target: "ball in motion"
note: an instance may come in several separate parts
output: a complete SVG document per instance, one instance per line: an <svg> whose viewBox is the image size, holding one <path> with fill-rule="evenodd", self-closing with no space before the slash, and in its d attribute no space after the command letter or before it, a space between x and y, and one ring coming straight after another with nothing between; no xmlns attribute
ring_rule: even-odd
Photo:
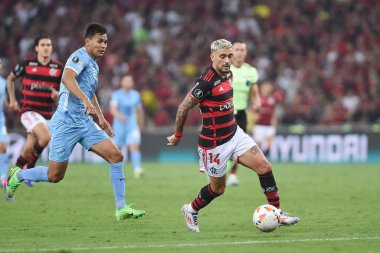
<svg viewBox="0 0 380 253"><path fill-rule="evenodd" d="M253 223L255 224L256 228L263 232L270 232L275 230L279 227L280 223L280 211L275 207L271 205L267 204L259 206L254 212L253 215Z"/></svg>

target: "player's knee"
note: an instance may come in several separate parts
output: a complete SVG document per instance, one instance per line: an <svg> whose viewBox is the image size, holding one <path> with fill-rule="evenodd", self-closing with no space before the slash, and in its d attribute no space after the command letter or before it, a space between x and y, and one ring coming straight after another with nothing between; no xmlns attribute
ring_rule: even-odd
<svg viewBox="0 0 380 253"><path fill-rule="evenodd" d="M58 172L50 171L49 169L48 174L48 178L49 182L53 183L57 183L61 181L64 178L64 174Z"/></svg>
<svg viewBox="0 0 380 253"><path fill-rule="evenodd" d="M46 135L42 137L38 140L38 144L42 147L46 147L47 146L49 142L51 137L50 134L51 133L46 133Z"/></svg>
<svg viewBox="0 0 380 253"><path fill-rule="evenodd" d="M257 173L257 174L261 175L266 174L272 171L272 167L270 162L269 161L265 159L261 165L261 166L258 167L256 171Z"/></svg>
<svg viewBox="0 0 380 253"><path fill-rule="evenodd" d="M115 163L122 162L124 158L124 157L121 151L119 150L118 150L114 152L110 155L109 162L111 163Z"/></svg>

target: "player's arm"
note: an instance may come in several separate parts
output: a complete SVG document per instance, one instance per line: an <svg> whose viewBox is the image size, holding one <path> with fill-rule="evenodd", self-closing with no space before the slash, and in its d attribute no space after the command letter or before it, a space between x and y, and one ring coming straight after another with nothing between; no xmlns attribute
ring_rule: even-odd
<svg viewBox="0 0 380 253"><path fill-rule="evenodd" d="M118 107L117 103L116 103L112 101L111 100L110 107L110 112L113 117L118 119L123 122L126 121L127 117L127 116L118 111Z"/></svg>
<svg viewBox="0 0 380 253"><path fill-rule="evenodd" d="M7 87L9 98L9 109L12 111L20 111L15 95L15 81L17 78L12 71L8 76L7 79Z"/></svg>
<svg viewBox="0 0 380 253"><path fill-rule="evenodd" d="M169 142L167 145L174 145L174 146L178 144L182 136L184 125L186 121L188 113L188 111L194 107L198 102L193 99L189 93L185 98L180 105L178 110L177 111L175 125L175 134L172 135L168 137L167 138Z"/></svg>
<svg viewBox="0 0 380 253"><path fill-rule="evenodd" d="M261 99L258 86L257 83L255 83L251 86L250 93L251 107L254 112L258 112L261 106Z"/></svg>
<svg viewBox="0 0 380 253"><path fill-rule="evenodd" d="M175 125L175 133L167 138L169 142L167 145L171 145L175 146L179 143L182 136L184 125L186 121L189 110L202 101L211 94L211 92L213 85L206 81L202 80L198 80L195 85L192 89L186 96L180 105L177 111Z"/></svg>
<svg viewBox="0 0 380 253"><path fill-rule="evenodd" d="M193 100L190 94L188 94L185 98L180 105L178 110L177 112L175 124L176 128L176 132L180 132L181 133L183 132L183 128L187 118L188 112L191 109L196 105L197 105L197 101Z"/></svg>
<svg viewBox="0 0 380 253"><path fill-rule="evenodd" d="M101 109L96 95L94 93L94 95L92 99L92 103L95 109L96 115L98 118L99 119L103 119L101 120L105 119L104 116L104 115Z"/></svg>
<svg viewBox="0 0 380 253"><path fill-rule="evenodd" d="M60 80L56 83L55 87L51 87L51 98L57 103L59 99L59 94L60 84L62 80L63 71L63 67L62 65L58 65L61 67L59 69L61 72L59 79Z"/></svg>
<svg viewBox="0 0 380 253"><path fill-rule="evenodd" d="M85 108L85 112L88 116L90 114L95 116L96 112L94 107L91 103L89 99L86 95L80 88L78 83L76 79L77 73L73 70L70 68L66 68L63 73L62 82L68 90L71 93L76 97L82 101Z"/></svg>
<svg viewBox="0 0 380 253"><path fill-rule="evenodd" d="M93 98L92 99L92 103L95 109L99 122L99 126L110 136L114 136L114 132L111 126L107 121L105 118L103 113L101 109L96 95L94 94Z"/></svg>
<svg viewBox="0 0 380 253"><path fill-rule="evenodd" d="M145 130L144 129L145 123L145 118L143 106L140 104L137 108L137 117L139 126L141 131Z"/></svg>
<svg viewBox="0 0 380 253"><path fill-rule="evenodd" d="M276 129L277 126L277 122L278 124L277 120L277 116L275 108L274 110L271 118L271 126L275 127Z"/></svg>

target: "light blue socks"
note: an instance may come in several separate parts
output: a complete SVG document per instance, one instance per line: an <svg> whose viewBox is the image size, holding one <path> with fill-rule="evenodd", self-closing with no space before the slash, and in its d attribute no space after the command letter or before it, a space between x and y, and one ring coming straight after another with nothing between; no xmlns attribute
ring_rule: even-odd
<svg viewBox="0 0 380 253"><path fill-rule="evenodd" d="M1 153L0 156L0 177L1 181L0 183L5 179L7 178L8 174L8 155L5 153Z"/></svg>
<svg viewBox="0 0 380 253"><path fill-rule="evenodd" d="M21 181L27 180L35 182L48 182L48 167L42 166L37 166L37 167L24 170L20 170L17 175L17 178Z"/></svg>
<svg viewBox="0 0 380 253"><path fill-rule="evenodd" d="M110 177L113 188L116 205L116 209L119 209L125 206L125 181L123 169L123 162L117 162L119 163L115 163L109 164L110 172Z"/></svg>
<svg viewBox="0 0 380 253"><path fill-rule="evenodd" d="M141 168L141 152L138 150L136 150L131 152L131 161L134 171L142 169Z"/></svg>

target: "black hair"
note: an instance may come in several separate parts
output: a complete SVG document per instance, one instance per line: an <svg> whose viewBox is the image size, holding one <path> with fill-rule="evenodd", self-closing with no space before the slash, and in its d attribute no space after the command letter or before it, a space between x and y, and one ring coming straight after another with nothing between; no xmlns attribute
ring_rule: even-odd
<svg viewBox="0 0 380 253"><path fill-rule="evenodd" d="M87 26L85 34L85 38L90 38L94 36L96 34L100 34L102 35L107 33L107 32L106 28L102 25L98 23L92 22L94 23L91 23Z"/></svg>
<svg viewBox="0 0 380 253"><path fill-rule="evenodd" d="M41 35L37 37L36 37L34 41L34 47L38 46L40 41L40 40L44 39L48 39L52 40L51 39L48 35Z"/></svg>

